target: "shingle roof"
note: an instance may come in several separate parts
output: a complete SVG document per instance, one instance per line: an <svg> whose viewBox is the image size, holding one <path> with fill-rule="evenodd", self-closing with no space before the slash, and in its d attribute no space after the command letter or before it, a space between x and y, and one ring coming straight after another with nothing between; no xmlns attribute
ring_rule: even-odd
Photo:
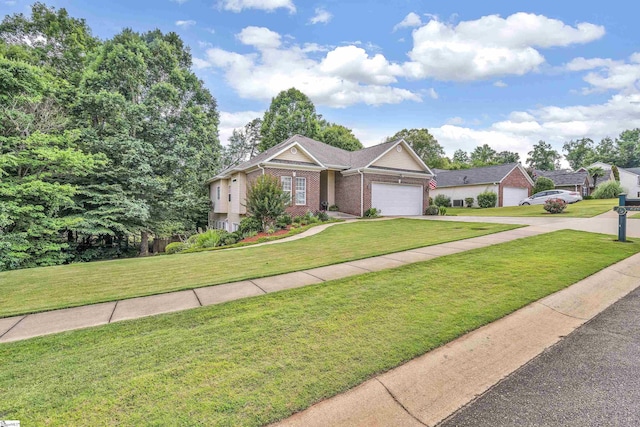
<svg viewBox="0 0 640 427"><path fill-rule="evenodd" d="M620 169L633 173L637 175L640 175L640 167L635 167L637 168L620 168Z"/></svg>
<svg viewBox="0 0 640 427"><path fill-rule="evenodd" d="M536 176L543 176L548 178L552 180L556 186L568 186L583 185L588 178L588 172L584 171L573 172L567 170L547 171L543 171L535 170Z"/></svg>
<svg viewBox="0 0 640 427"><path fill-rule="evenodd" d="M450 187L466 185L473 185L499 183L518 163L509 163L509 164L457 170L435 170L437 183L438 188L445 187Z"/></svg>
<svg viewBox="0 0 640 427"><path fill-rule="evenodd" d="M288 139L272 147L249 160L226 169L217 175L219 177L233 171L243 171L249 169L266 161L291 143L296 142L320 162L325 166L329 166L344 169L355 169L365 167L385 152L399 141L399 140L384 143L352 152L341 149L310 138L299 135L294 135Z"/></svg>

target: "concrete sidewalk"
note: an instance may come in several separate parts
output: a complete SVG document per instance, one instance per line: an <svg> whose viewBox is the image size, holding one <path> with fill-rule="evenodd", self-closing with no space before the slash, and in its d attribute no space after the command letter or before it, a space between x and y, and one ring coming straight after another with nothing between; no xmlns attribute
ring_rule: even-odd
<svg viewBox="0 0 640 427"><path fill-rule="evenodd" d="M595 274L561 291L546 297L496 321L390 371L380 375L344 393L321 402L274 425L281 426L434 426L482 393L636 288L640 285L640 253Z"/></svg>
<svg viewBox="0 0 640 427"><path fill-rule="evenodd" d="M0 319L0 343L22 340L38 336L160 314L195 308L319 283L330 280L396 267L482 247L548 232L551 230L538 227L526 227L498 233L369 258L349 262L257 279L231 283L123 300Z"/></svg>

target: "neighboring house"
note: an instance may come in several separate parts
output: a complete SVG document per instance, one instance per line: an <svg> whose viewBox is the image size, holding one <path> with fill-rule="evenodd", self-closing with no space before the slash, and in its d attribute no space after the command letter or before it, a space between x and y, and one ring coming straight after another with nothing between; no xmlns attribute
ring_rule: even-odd
<svg viewBox="0 0 640 427"><path fill-rule="evenodd" d="M583 196L590 195L593 186L592 181L587 171L581 170L575 172L570 170L558 170L550 171L534 170L534 178L542 176L550 179L555 183L555 188L565 190L578 192Z"/></svg>
<svg viewBox="0 0 640 427"><path fill-rule="evenodd" d="M640 198L640 168L624 168L618 167L618 170L621 186L630 198ZM595 162L597 163L578 169L581 170L587 170L593 167L599 167L605 170L605 176L598 177L596 181L596 186L604 182L611 180L615 180L612 170L612 165L601 162Z"/></svg>
<svg viewBox="0 0 640 427"><path fill-rule="evenodd" d="M335 204L340 211L361 217L366 210L372 207L380 209L383 215L422 215L428 205L429 191L429 182L433 174L411 147L402 139L377 145L353 152L346 151L300 135L296 135L244 162L228 168L209 180L212 208L209 215L209 226L234 231L238 228L241 218L246 215L245 200L248 186L260 175L267 174L277 177L280 181L284 191L290 195L291 204L286 210L293 215L302 215L309 211L314 212Z"/></svg>
<svg viewBox="0 0 640 427"><path fill-rule="evenodd" d="M434 197L439 194L443 194L451 198L453 206L464 206L464 198L473 197L476 201L479 194L485 192L495 192L498 196L498 206L517 206L519 202L530 195L534 183L520 163L511 163L502 165L456 170L436 170L437 189L431 191L431 196Z"/></svg>

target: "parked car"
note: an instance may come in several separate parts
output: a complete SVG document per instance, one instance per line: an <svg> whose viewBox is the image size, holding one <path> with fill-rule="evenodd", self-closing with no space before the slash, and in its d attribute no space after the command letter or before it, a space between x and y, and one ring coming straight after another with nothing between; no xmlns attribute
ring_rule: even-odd
<svg viewBox="0 0 640 427"><path fill-rule="evenodd" d="M549 190L545 191L539 192L527 198L522 200L518 205L525 205L544 204L548 199L553 198L563 199L567 203L574 203L582 200L582 197L579 192L563 190Z"/></svg>

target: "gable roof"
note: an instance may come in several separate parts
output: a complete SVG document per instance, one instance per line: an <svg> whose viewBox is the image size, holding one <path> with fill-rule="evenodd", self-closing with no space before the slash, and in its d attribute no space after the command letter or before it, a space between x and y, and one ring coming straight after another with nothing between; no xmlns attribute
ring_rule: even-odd
<svg viewBox="0 0 640 427"><path fill-rule="evenodd" d="M619 168L619 170L622 170L633 173L633 174L640 175L640 167L637 167L633 168Z"/></svg>
<svg viewBox="0 0 640 427"><path fill-rule="evenodd" d="M437 174L436 177L438 188L447 187L451 187L467 185L473 185L492 184L501 182L511 171L518 167L523 168L519 163L511 163L507 164L457 170L435 170ZM523 171L527 178L528 174Z"/></svg>
<svg viewBox="0 0 640 427"><path fill-rule="evenodd" d="M536 170L535 173L536 176L541 176L546 177L552 180L556 186L567 186L584 185L586 180L590 184L589 176L588 172L584 171L579 171L575 172L566 170L546 171Z"/></svg>
<svg viewBox="0 0 640 427"><path fill-rule="evenodd" d="M229 167L207 181L207 184L217 179L224 178L237 171L246 171L268 162L290 164L292 163L273 158L293 146L298 146L312 159L316 162L315 165L325 169L354 170L366 168L397 145L402 144L408 148L409 152L425 169L424 173L430 175L431 171L403 139L387 142L353 152L341 149L301 135L294 135L288 139L268 149L249 160L234 166Z"/></svg>

